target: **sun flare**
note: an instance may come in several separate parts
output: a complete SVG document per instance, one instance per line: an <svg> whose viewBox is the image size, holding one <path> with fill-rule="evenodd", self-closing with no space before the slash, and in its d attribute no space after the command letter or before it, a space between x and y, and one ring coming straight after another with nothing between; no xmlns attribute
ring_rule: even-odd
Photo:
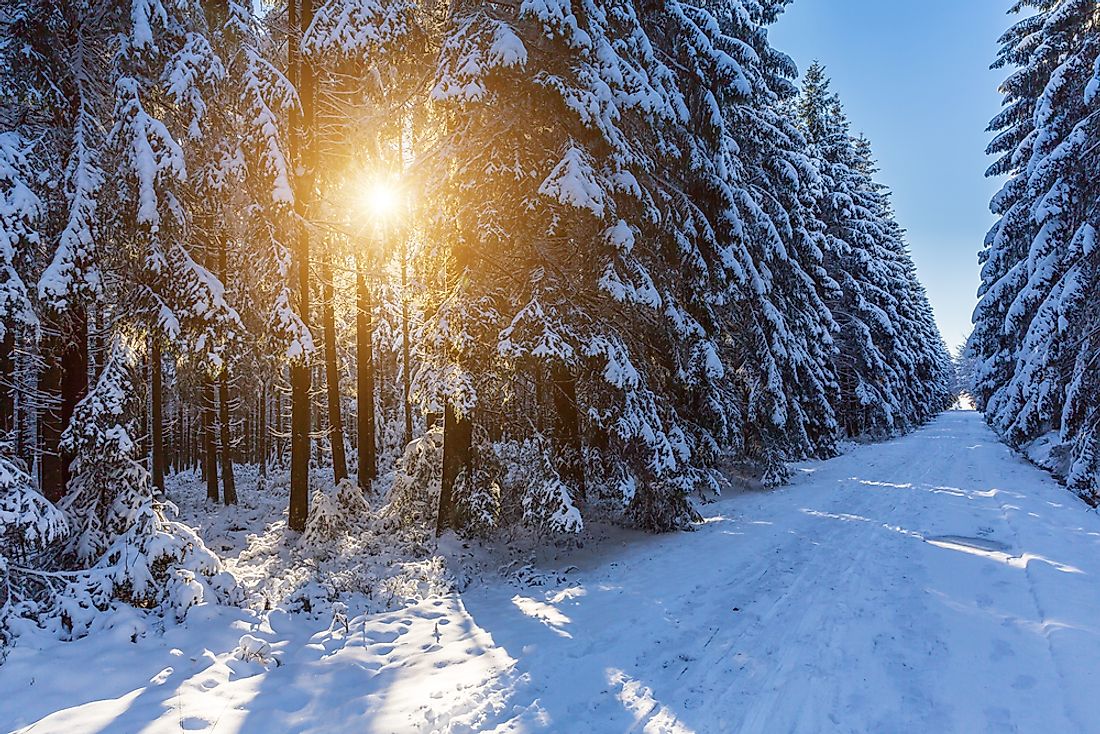
<svg viewBox="0 0 1100 734"><path fill-rule="evenodd" d="M394 215L400 202L399 190L393 181L378 180L371 182L364 187L361 194L361 203L364 210L377 218L388 218Z"/></svg>

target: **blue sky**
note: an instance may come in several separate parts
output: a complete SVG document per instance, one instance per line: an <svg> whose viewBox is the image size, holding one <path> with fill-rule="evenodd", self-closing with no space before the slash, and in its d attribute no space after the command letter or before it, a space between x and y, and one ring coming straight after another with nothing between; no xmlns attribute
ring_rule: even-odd
<svg viewBox="0 0 1100 734"><path fill-rule="evenodd" d="M894 0L795 0L771 31L772 45L793 57L801 72L816 58L825 65L853 123L853 132L864 132L871 140L881 167L880 180L892 188L899 221L909 231L909 241L919 274L929 293L942 332L950 347L959 344L968 332L978 281L976 254L993 219L987 204L1000 183L983 177L990 160L983 153L990 137L984 130L1001 105L997 88L1005 72L988 68L997 51L996 40L1010 24L1009 0L925 0L919 3Z"/></svg>

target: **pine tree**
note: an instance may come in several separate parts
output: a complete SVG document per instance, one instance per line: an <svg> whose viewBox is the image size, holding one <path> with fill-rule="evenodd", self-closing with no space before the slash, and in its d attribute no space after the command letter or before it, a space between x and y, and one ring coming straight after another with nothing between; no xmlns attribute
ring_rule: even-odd
<svg viewBox="0 0 1100 734"><path fill-rule="evenodd" d="M85 633L96 613L118 600L141 607L165 609L181 620L191 606L202 601L233 602L240 596L233 579L223 571L220 561L203 544L193 530L168 518L165 506L154 498L148 472L139 460L134 439L134 386L135 356L117 337L97 384L81 402L63 440L74 458L72 487L61 505L73 528L67 542L67 553L82 567L92 567L72 579L60 597L60 616L73 637ZM102 501L103 488L110 488L110 502Z"/></svg>
<svg viewBox="0 0 1100 734"><path fill-rule="evenodd" d="M988 236L981 258L984 263L981 296L968 349L979 360L978 393L988 421L1013 445L1024 446L1045 433L1056 432L1069 449L1068 460L1052 468L1070 478L1070 484L1086 498L1095 498L1095 422L1089 372L1093 357L1089 295L1095 287L1096 270L1094 260L1096 192L1092 174L1097 137L1095 117L1099 86L1095 64L1100 48L1095 3L1079 0L1021 3L1017 10L1030 6L1037 11L1014 25L1005 35L998 64L1019 67L1005 83L1005 109L990 126L1000 132L989 151L1003 154L990 170L994 174L1010 174L1010 180L993 201L993 210L1002 216Z"/></svg>
<svg viewBox="0 0 1100 734"><path fill-rule="evenodd" d="M479 487L475 473L494 463L483 438L466 450L466 435L479 436L477 428L502 419L515 440L525 440L521 416L493 414L494 395L529 385L529 399L538 404L544 374L555 374L549 406L557 415L556 445L572 445L562 456L577 457L578 436L589 461L555 468L562 486L542 493L543 480L535 481L523 513L532 516L532 503L551 502L561 508L605 497L624 506L642 525L674 527L691 514L686 502L692 471L686 430L671 405L662 406L656 396L680 381L680 341L673 338L656 264L666 265L661 245L638 236L656 223L658 203L640 180L651 157L627 120L638 120L642 131L676 114L671 77L634 30L639 22L627 4L591 5L582 22L553 5L524 4L514 19L488 6L475 6L453 18L432 93L446 124L445 150L462 162L442 180L437 195L446 203L441 224L454 223L455 248L438 256L449 264L448 296L428 324L427 342L446 348L423 358L439 379L434 388L448 407L444 422L444 496L455 483ZM522 120L554 119L555 125L532 129ZM610 38L635 39L613 50ZM509 271L527 274L518 278L500 277ZM504 497L506 507L523 498Z"/></svg>
<svg viewBox="0 0 1100 734"><path fill-rule="evenodd" d="M39 493L31 476L16 462L0 453L0 553L0 661L4 656L4 651L10 641L9 624L15 617L33 614L36 610L36 581L28 570L38 564L40 554L47 553L67 536L69 529L65 516ZM4 454L11 447L5 441Z"/></svg>
<svg viewBox="0 0 1100 734"><path fill-rule="evenodd" d="M713 334L721 339L721 356L735 380L726 412L730 436L725 449L761 464L766 482L773 485L787 479L786 461L813 455L828 456L834 451L837 429L830 397L836 388L831 362L833 319L816 291L822 257L806 208L811 169L800 133L780 114L780 106L794 95L792 61L768 45L766 24L774 20L779 4L710 3L702 8L676 4L653 7L651 35L668 43L690 116L685 133L691 153L683 169L691 173L684 190L696 210L679 228L703 234L704 258L717 282L716 302L723 310L714 316ZM658 33L656 29L675 22L674 32Z"/></svg>
<svg viewBox="0 0 1100 734"><path fill-rule="evenodd" d="M904 232L895 220L887 189L873 179L877 170L868 139L851 135L847 118L820 64L815 63L807 70L796 110L820 176L815 181L814 216L821 222L826 277L822 282L823 296L838 325L836 362L840 388L836 398L838 415L848 436L888 436L911 429L949 406L955 382L951 362L905 244Z"/></svg>

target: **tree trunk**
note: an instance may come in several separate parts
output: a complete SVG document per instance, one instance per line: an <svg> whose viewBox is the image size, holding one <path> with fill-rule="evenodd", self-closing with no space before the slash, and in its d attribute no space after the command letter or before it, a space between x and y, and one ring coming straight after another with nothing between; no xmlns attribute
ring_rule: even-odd
<svg viewBox="0 0 1100 734"><path fill-rule="evenodd" d="M219 418L223 501L225 505L236 505L237 499L233 462L232 433L229 381L229 369L223 365L221 370L219 382ZM224 289L228 284L228 249L225 234L220 231L217 236L219 276Z"/></svg>
<svg viewBox="0 0 1100 734"><path fill-rule="evenodd" d="M455 512L454 487L459 476L469 467L472 447L472 425L469 416L459 416L449 400L445 405L444 424L442 480L436 531L437 536L448 528L458 528L458 519Z"/></svg>
<svg viewBox="0 0 1100 734"><path fill-rule="evenodd" d="M311 409L314 422L311 433L312 442L314 453L314 461L313 466L318 467L324 466L324 449L327 419L326 411L322 409L320 405L314 404ZM312 378L312 385L321 384L323 369L323 365L315 368ZM315 403L320 399L315 393L313 399Z"/></svg>
<svg viewBox="0 0 1100 734"><path fill-rule="evenodd" d="M219 498L217 467L216 442L214 432L214 404L215 400L213 382L208 380L203 391L202 423L204 440L203 463L208 499L213 502L217 502Z"/></svg>
<svg viewBox="0 0 1100 734"><path fill-rule="evenodd" d="M71 332L66 340L61 362L61 386L60 427L62 431L69 425L77 405L86 396L88 389L88 335L87 318L84 311L79 309L73 312L70 324ZM71 453L62 451L60 456L61 464L62 488L67 487L70 476L70 464L73 458Z"/></svg>
<svg viewBox="0 0 1100 734"><path fill-rule="evenodd" d="M297 12L297 0L290 0L288 56L292 80L297 82L301 107L301 116L291 110L291 160L296 162L300 174L297 178L295 205L299 219L298 241L295 256L297 279L299 317L308 330L310 322L309 232L304 223L308 214L312 182L309 147L304 138L312 126L313 104L313 88L311 68L308 63L303 63L299 51L301 34L312 22L312 0L301 0L301 13ZM290 495L288 525L292 530L304 531L308 516L311 402L311 372L307 359L303 357L293 361L290 370L292 401Z"/></svg>
<svg viewBox="0 0 1100 734"><path fill-rule="evenodd" d="M176 395L177 415L177 421L175 455L175 460L174 471L178 473L187 469L189 465L187 456L189 436L186 423L187 419L186 407L181 395L178 391Z"/></svg>
<svg viewBox="0 0 1100 734"><path fill-rule="evenodd" d="M231 431L231 420L228 372L223 369L219 383L219 416L223 501L225 505L235 505L237 501L233 463Z"/></svg>
<svg viewBox="0 0 1100 734"><path fill-rule="evenodd" d="M340 402L339 369L336 348L334 290L329 252L322 254L322 278L323 320L325 355L325 371L326 379L329 438L332 455L334 480L338 484L347 478L347 466L345 452L344 435Z"/></svg>
<svg viewBox="0 0 1100 734"><path fill-rule="evenodd" d="M561 476L576 493L574 499L583 502L586 492L578 406L576 395L576 379L566 365L556 362L551 369L551 376L553 387L553 397L556 419L556 435Z"/></svg>
<svg viewBox="0 0 1100 734"><path fill-rule="evenodd" d="M450 396L445 396L441 490L437 518L436 534L438 535L448 528L456 528L459 520L456 516L454 490L457 479L470 465L472 449L472 424L469 415L460 415L455 409ZM448 266L448 285L450 290L456 288L462 274L467 266L468 256L464 247L458 246L454 250ZM455 359L461 363L464 355L458 354Z"/></svg>
<svg viewBox="0 0 1100 734"><path fill-rule="evenodd" d="M164 442L162 364L159 336L155 334L151 337L150 362L151 375L152 465L152 480L154 487L163 492L166 459Z"/></svg>
<svg viewBox="0 0 1100 734"><path fill-rule="evenodd" d="M0 432L5 438L9 436L14 426L15 404L14 398L15 366L14 352L15 342L15 335L11 324L7 322L4 326L4 334L0 341Z"/></svg>
<svg viewBox="0 0 1100 734"><path fill-rule="evenodd" d="M268 401L267 384L265 381L261 386L260 401L258 415L259 424L257 431L257 455L259 463L259 476L266 478L268 467L268 454L267 439L268 425L267 421Z"/></svg>
<svg viewBox="0 0 1100 734"><path fill-rule="evenodd" d="M402 383L404 422L404 444L407 445L412 439L412 414L410 398L410 386L411 382L410 367L410 357L408 305L407 284L408 286L407 269L408 253L407 242L403 237L401 248L401 296L402 318Z"/></svg>
<svg viewBox="0 0 1100 734"><path fill-rule="evenodd" d="M60 442L63 426L61 419L60 402L62 371L60 362L55 356L60 340L52 339L43 343L45 360L45 364L38 377L37 391L41 405L38 418L38 442L41 448L40 469L40 485L44 496L50 501L56 504L64 495L65 483L60 452Z"/></svg>
<svg viewBox="0 0 1100 734"><path fill-rule="evenodd" d="M104 337L105 329L103 322L103 307L96 307L94 311L94 325L92 341L92 348L95 355L93 380L98 381L102 371L106 357L106 345Z"/></svg>
<svg viewBox="0 0 1100 734"><path fill-rule="evenodd" d="M373 320L371 295L367 285L361 258L359 258L357 272L356 307L357 381L357 435L359 464L358 475L358 485L364 491L370 491L372 480L377 476L375 410L375 384L373 349Z"/></svg>

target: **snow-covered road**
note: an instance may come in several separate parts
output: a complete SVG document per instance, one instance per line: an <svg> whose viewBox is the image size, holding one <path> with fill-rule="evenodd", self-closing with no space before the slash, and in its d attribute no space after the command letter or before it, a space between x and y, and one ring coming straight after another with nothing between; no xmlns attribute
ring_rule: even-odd
<svg viewBox="0 0 1100 734"><path fill-rule="evenodd" d="M203 609L183 627L131 644L127 635L94 638L37 652L23 644L0 670L0 728L36 732L394 732L421 731L700 732L1100 732L1100 515L1000 444L974 413L952 412L907 438L857 449L835 460L802 465L795 483L778 491L741 493L709 506L709 519L697 532L656 537L622 534L612 543L575 552L566 582L545 588L487 585L391 613L352 620L350 631L321 629L277 612L262 622L243 612ZM283 660L279 667L239 661L230 653L245 631L271 642Z"/></svg>

